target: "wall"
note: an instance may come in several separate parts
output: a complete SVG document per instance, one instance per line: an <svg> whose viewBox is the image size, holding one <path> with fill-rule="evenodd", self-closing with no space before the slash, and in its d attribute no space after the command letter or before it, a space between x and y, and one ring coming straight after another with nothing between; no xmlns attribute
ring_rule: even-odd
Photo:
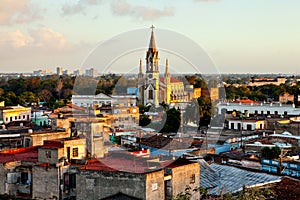
<svg viewBox="0 0 300 200"><path fill-rule="evenodd" d="M43 148L39 148L38 151L38 161L41 163L45 163L56 164L58 161L58 159L65 155L63 153L63 148L55 149ZM48 158L47 156L48 154ZM49 156L50 155L52 156Z"/></svg>
<svg viewBox="0 0 300 200"><path fill-rule="evenodd" d="M4 163L0 163L0 194L5 194L5 185L6 175L8 171L4 166Z"/></svg>
<svg viewBox="0 0 300 200"><path fill-rule="evenodd" d="M146 199L149 200L154 200L158 199L162 200L165 198L164 189L164 171L162 170L159 171L146 174Z"/></svg>
<svg viewBox="0 0 300 200"><path fill-rule="evenodd" d="M189 164L177 167L172 169L172 193L173 197L182 192L184 193L186 188L186 185L188 185L193 189L197 187L200 187L200 163L192 163L190 164ZM191 200L193 200L200 199L200 195L199 192L194 192L190 199ZM195 175L195 181L193 184L191 181L191 177L194 173Z"/></svg>
<svg viewBox="0 0 300 200"><path fill-rule="evenodd" d="M95 156L98 158L103 157L104 155L104 144L103 131L103 127L104 123L102 122L76 122L76 124L75 125L78 132L78 135L81 135L86 138L86 143L87 153L91 155L89 156Z"/></svg>
<svg viewBox="0 0 300 200"><path fill-rule="evenodd" d="M158 172L154 172L149 174L137 174L125 172L114 172L92 171L80 171L76 177L76 181L77 199L83 199L88 200L101 199L106 197L111 196L120 192L125 194L131 196L142 199L146 199L146 187L152 187L151 183L158 182L158 190L151 193L147 193L148 200L165 199L161 196L164 192L163 181L164 177L163 175L164 173L162 169Z"/></svg>
<svg viewBox="0 0 300 200"><path fill-rule="evenodd" d="M70 147L70 159L80 159L85 157L86 155L86 151L85 146L86 140L84 139L74 139L72 140L68 140L64 141L64 155L67 159L67 147ZM78 148L78 155L77 157L73 157L73 149L76 149L74 148Z"/></svg>
<svg viewBox="0 0 300 200"><path fill-rule="evenodd" d="M70 136L70 134L66 132L51 132L47 133L35 133L29 136L26 136L24 139L24 145L25 143L25 139L30 137L32 146L36 146L43 145L43 141L46 140L53 140L62 138L66 138Z"/></svg>
<svg viewBox="0 0 300 200"><path fill-rule="evenodd" d="M47 167L34 166L33 169L33 175L32 179L33 183L33 188L32 195L33 199L59 199L59 185L60 185L58 181L58 168L54 167L50 167L46 168Z"/></svg>
<svg viewBox="0 0 300 200"><path fill-rule="evenodd" d="M20 106L12 106L11 109L6 109L2 110L2 115L4 123L6 124L12 121L29 120L31 120L31 108L28 108Z"/></svg>

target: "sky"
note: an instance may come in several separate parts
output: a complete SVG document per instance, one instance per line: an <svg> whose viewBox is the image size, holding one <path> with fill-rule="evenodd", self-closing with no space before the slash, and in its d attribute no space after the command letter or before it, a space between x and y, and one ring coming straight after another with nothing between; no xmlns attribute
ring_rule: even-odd
<svg viewBox="0 0 300 200"><path fill-rule="evenodd" d="M299 74L300 59L299 55L300 49L300 28L299 24L300 14L300 0L294 0L162 0L62 0L58 1L48 0L0 0L0 73L11 72L29 72L40 69L49 69L54 71L57 66L72 70L80 69L88 57L100 43L130 31L144 29L150 33L145 36L145 46L149 43L152 23L159 30L169 30L185 36L200 46L208 55L220 73L278 73ZM140 57L145 56L144 51L140 51L144 54L137 55L137 65ZM182 42L175 39L169 43ZM161 46L157 43L158 51ZM105 57L105 53L98 56ZM159 40L159 34L155 37Z"/></svg>

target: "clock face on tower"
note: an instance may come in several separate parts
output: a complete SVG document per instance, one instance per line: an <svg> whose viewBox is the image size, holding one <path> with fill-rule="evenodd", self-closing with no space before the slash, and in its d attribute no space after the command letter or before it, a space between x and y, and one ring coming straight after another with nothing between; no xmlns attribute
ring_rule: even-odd
<svg viewBox="0 0 300 200"><path fill-rule="evenodd" d="M149 74L148 77L149 78L151 79L152 78L152 74Z"/></svg>

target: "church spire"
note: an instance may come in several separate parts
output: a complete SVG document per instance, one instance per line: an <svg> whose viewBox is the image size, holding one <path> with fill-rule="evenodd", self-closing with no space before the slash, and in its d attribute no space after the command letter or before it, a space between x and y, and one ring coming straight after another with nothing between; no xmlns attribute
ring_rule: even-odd
<svg viewBox="0 0 300 200"><path fill-rule="evenodd" d="M169 73L168 64L168 58L166 58L166 65L165 74L168 74Z"/></svg>
<svg viewBox="0 0 300 200"><path fill-rule="evenodd" d="M140 59L139 72L140 73L142 73L142 59Z"/></svg>
<svg viewBox="0 0 300 200"><path fill-rule="evenodd" d="M150 28L152 29L150 41L149 46L149 51L151 49L154 53L156 50L156 44L154 36L154 28L156 28L152 25Z"/></svg>

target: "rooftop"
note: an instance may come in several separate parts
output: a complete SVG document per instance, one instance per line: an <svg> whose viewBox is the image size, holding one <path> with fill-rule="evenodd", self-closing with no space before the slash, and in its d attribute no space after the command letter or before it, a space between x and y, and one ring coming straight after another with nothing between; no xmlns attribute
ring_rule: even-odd
<svg viewBox="0 0 300 200"><path fill-rule="evenodd" d="M38 147L30 147L26 148L22 148L7 150L3 150L0 154L0 162L3 163L18 161L35 162L39 161L38 160Z"/></svg>
<svg viewBox="0 0 300 200"><path fill-rule="evenodd" d="M220 165L214 163L210 165L204 164L202 163L206 161L201 160L200 179L200 185L205 188L209 188L208 193L214 195L219 195L223 189L223 194L230 192L230 193L234 193L242 190L243 186L254 186L260 184L262 185L281 181L281 177L279 176L270 175L265 173L250 172L245 170L230 166L224 165Z"/></svg>

